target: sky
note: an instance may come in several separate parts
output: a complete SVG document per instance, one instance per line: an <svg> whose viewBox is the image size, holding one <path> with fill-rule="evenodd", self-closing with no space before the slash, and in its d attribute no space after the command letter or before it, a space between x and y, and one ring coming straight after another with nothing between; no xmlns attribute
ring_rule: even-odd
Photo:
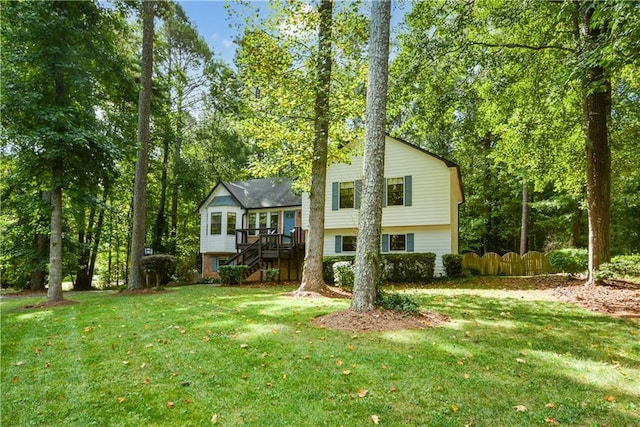
<svg viewBox="0 0 640 427"><path fill-rule="evenodd" d="M238 33L237 25L238 18L230 18L224 4L228 3L224 0L182 0L177 2L179 2L187 15L198 31L213 50L215 56L230 65L233 63L233 58L236 47L234 40ZM400 21L404 15L406 7L401 7L394 6L392 9L392 28ZM252 1L251 6L259 10L262 15L266 13L268 6L267 1ZM231 8L235 10L242 10L239 6L230 0ZM400 2L394 2L396 5Z"/></svg>

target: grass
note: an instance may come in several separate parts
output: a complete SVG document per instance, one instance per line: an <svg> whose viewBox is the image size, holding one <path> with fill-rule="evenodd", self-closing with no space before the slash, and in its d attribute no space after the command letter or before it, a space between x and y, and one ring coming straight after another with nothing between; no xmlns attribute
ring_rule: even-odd
<svg viewBox="0 0 640 427"><path fill-rule="evenodd" d="M640 426L640 338L636 319L614 319L555 302L507 298L488 289L474 295L459 289L406 289L419 300L423 309L449 314L453 321L442 327L424 330L356 334L322 329L310 322L310 318L348 307L348 300L294 299L281 295L292 287L256 288L203 286L178 287L164 294L125 296L106 291L65 294L79 304L40 309L23 308L43 298L4 298L1 303L1 424L17 426L42 425L88 426L93 425L145 426L164 425L196 426L211 425L215 413L218 425L293 426L350 426L373 425L372 414L378 417L382 426L533 426L550 425L583 426Z"/></svg>

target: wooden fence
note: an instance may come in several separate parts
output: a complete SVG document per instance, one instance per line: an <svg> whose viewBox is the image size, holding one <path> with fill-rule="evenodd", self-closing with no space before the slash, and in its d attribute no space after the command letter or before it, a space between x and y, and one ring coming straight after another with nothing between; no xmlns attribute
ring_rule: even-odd
<svg viewBox="0 0 640 427"><path fill-rule="evenodd" d="M551 266L547 255L536 251L533 251L521 256L513 252L509 252L502 256L492 252L484 254L482 257L474 253L465 253L462 260L463 268L468 268L475 269L483 275L529 276L551 273Z"/></svg>

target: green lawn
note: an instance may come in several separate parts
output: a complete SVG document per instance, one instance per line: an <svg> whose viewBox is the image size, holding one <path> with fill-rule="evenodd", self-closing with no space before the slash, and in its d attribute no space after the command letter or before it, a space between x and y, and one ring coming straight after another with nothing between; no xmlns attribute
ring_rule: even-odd
<svg viewBox="0 0 640 427"><path fill-rule="evenodd" d="M356 334L322 329L309 322L312 317L347 308L349 301L324 299L294 299L282 295L293 288L212 287L203 285L175 288L164 294L128 296L108 292L68 293L64 295L78 304L43 309L23 308L43 298L4 298L1 303L2 375L1 382L1 426L84 426L95 425L144 426L160 425L209 426L215 413L217 425L294 426L351 426L374 425L373 414L383 426L534 426L555 425L596 426L640 426L640 338L638 320L611 318L555 302L508 298L508 293L485 290L472 294L460 289L409 289L420 301L424 309L448 314L453 320L445 326L426 330Z"/></svg>

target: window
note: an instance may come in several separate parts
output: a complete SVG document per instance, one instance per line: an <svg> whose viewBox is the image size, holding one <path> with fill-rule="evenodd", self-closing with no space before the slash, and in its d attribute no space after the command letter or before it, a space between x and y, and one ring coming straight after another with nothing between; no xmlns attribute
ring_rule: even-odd
<svg viewBox="0 0 640 427"><path fill-rule="evenodd" d="M227 215L227 235L235 235L236 225L236 213L234 212L228 212Z"/></svg>
<svg viewBox="0 0 640 427"><path fill-rule="evenodd" d="M248 228L250 229L257 228L257 214L255 213L250 213L248 219L247 229ZM254 230L253 234L256 234Z"/></svg>
<svg viewBox="0 0 640 427"><path fill-rule="evenodd" d="M404 178L400 177L401 178L387 178L387 206L393 206L404 205Z"/></svg>
<svg viewBox="0 0 640 427"><path fill-rule="evenodd" d="M357 237L355 236L342 236L342 252L354 252L356 251L356 247Z"/></svg>
<svg viewBox="0 0 640 427"><path fill-rule="evenodd" d="M222 222L222 213L220 212L213 212L211 213L210 222L210 234L213 235L219 235L221 234Z"/></svg>
<svg viewBox="0 0 640 427"><path fill-rule="evenodd" d="M346 208L354 208L355 204L355 187L354 182L340 182L339 185L339 206L341 209Z"/></svg>
<svg viewBox="0 0 640 427"><path fill-rule="evenodd" d="M277 234L278 228L279 212L271 212L270 215L270 224L269 226L272 230L273 228Z"/></svg>
<svg viewBox="0 0 640 427"><path fill-rule="evenodd" d="M259 217L259 228L267 228L267 216L268 218L267 212L260 212ZM263 232L265 231L260 231Z"/></svg>
<svg viewBox="0 0 640 427"><path fill-rule="evenodd" d="M395 235L391 235L389 236L390 244L390 251L405 251L406 249L406 235L402 234L397 234Z"/></svg>

